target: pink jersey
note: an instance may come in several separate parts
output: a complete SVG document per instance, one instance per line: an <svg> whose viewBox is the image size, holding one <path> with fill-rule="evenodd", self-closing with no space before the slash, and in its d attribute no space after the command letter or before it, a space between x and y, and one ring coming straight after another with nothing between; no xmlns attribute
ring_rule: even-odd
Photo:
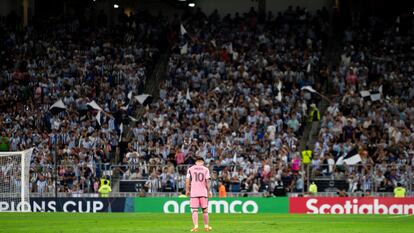
<svg viewBox="0 0 414 233"><path fill-rule="evenodd" d="M182 154L181 150L180 152L176 153L176 163L179 164L183 164L185 160L185 156L183 152Z"/></svg>
<svg viewBox="0 0 414 233"><path fill-rule="evenodd" d="M190 191L191 189L190 197L208 197L207 188L207 183L210 178L210 174L209 169L204 166L200 165L194 165L188 169L186 178L191 180L191 184Z"/></svg>
<svg viewBox="0 0 414 233"><path fill-rule="evenodd" d="M300 169L300 160L298 159L293 159L292 162L292 170L295 171L299 171Z"/></svg>

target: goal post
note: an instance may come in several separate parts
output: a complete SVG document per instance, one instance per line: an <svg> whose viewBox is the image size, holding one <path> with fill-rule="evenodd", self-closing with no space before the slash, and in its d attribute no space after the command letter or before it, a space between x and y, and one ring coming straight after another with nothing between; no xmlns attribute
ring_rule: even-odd
<svg viewBox="0 0 414 233"><path fill-rule="evenodd" d="M12 152L0 152L0 212L26 212L30 211L29 182L30 178L29 173L31 156L33 151L33 148L24 151Z"/></svg>

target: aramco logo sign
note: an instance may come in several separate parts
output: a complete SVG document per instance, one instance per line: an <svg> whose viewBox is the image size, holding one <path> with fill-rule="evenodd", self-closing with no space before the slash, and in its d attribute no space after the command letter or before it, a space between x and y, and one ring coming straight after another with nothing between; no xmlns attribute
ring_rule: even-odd
<svg viewBox="0 0 414 233"><path fill-rule="evenodd" d="M234 200L235 201L217 200L209 200L208 211L211 213L258 213L259 209L258 204L254 201L250 200L246 201ZM188 201L184 201L179 204L178 202L173 200L168 200L170 201L165 202L163 206L163 213L186 213L186 209L188 211L190 202Z"/></svg>

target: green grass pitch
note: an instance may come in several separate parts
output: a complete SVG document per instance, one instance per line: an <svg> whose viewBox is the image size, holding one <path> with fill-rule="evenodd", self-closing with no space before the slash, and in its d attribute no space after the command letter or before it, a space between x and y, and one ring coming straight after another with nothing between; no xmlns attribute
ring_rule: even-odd
<svg viewBox="0 0 414 233"><path fill-rule="evenodd" d="M136 232L151 233L176 233L189 232L192 226L190 214L152 214L130 213L9 213L0 213L0 232L12 233L16 232L33 233L74 233L83 232L110 233L132 233ZM243 215L233 214L210 214L210 224L213 228L213 232L222 233L254 233L259 232L268 233L272 232L279 233L295 233L299 232L322 233L397 233L414 232L414 216L390 215L308 215L262 214ZM199 220L202 227L202 218L200 214Z"/></svg>

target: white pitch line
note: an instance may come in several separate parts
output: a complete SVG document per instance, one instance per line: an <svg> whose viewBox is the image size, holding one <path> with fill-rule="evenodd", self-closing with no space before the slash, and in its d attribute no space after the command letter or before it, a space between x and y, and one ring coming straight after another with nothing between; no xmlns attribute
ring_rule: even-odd
<svg viewBox="0 0 414 233"><path fill-rule="evenodd" d="M414 215L407 214L409 215L403 215L391 216L388 218L395 218L408 217L414 216Z"/></svg>

